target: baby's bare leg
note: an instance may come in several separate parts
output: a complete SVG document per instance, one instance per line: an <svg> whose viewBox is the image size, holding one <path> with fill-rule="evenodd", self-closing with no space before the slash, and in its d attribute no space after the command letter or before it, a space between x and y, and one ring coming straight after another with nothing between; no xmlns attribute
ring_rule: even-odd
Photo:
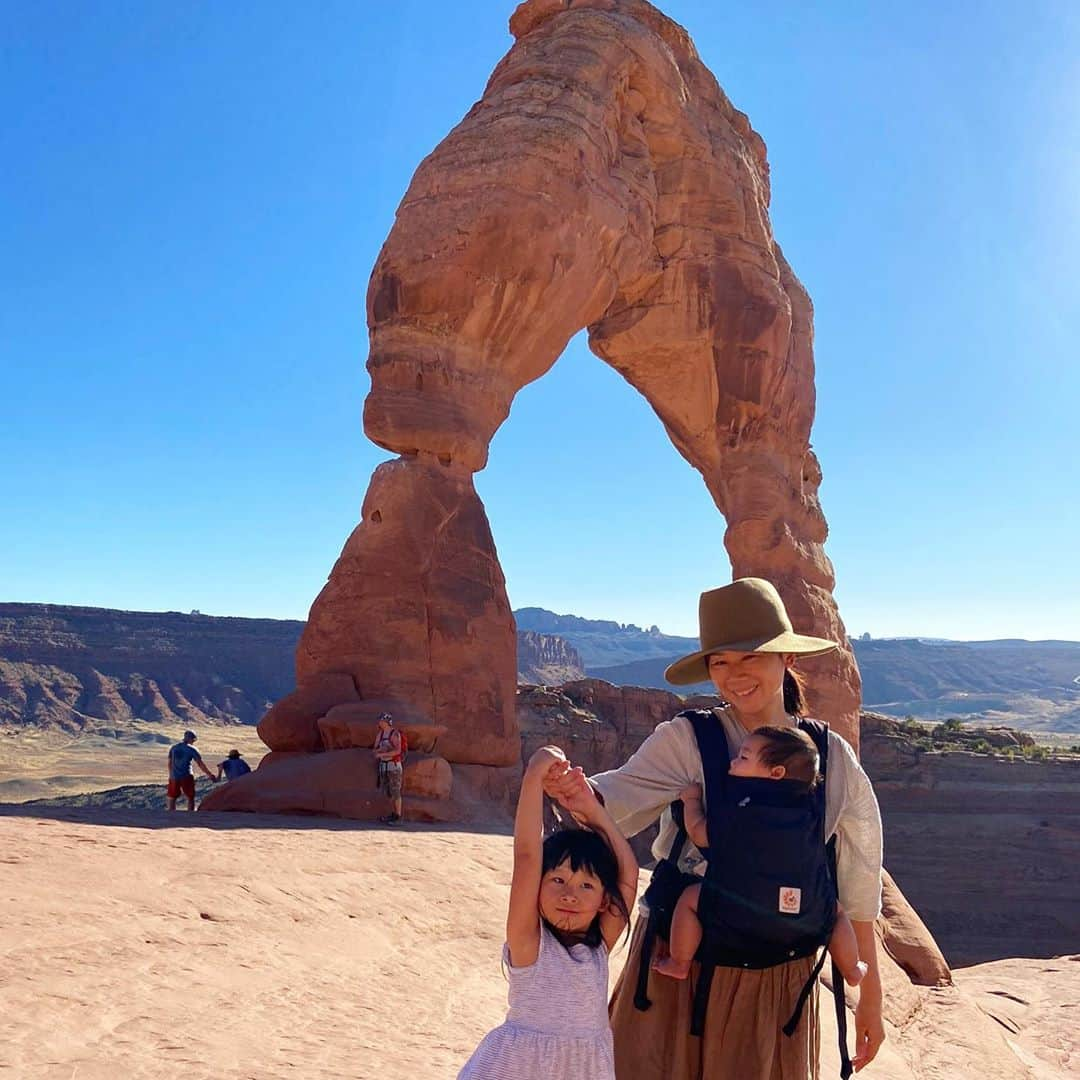
<svg viewBox="0 0 1080 1080"><path fill-rule="evenodd" d="M702 929L697 913L701 885L691 885L682 892L673 915L668 956L653 962L652 968L660 974L678 979L684 979L688 977L693 959L702 938Z"/></svg>
<svg viewBox="0 0 1080 1080"><path fill-rule="evenodd" d="M841 974L849 986L858 986L868 970L867 963L859 961L859 952L857 940L851 922L842 907L837 904L837 920L828 947L829 954L836 963Z"/></svg>

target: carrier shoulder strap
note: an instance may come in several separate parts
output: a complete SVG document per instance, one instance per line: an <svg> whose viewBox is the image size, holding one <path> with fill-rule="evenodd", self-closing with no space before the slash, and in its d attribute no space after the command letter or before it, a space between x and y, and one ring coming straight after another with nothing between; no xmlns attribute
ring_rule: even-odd
<svg viewBox="0 0 1080 1080"><path fill-rule="evenodd" d="M829 726L826 722L799 717L796 721L796 726L810 736L818 750L819 756L819 771L823 781L827 772L829 752Z"/></svg>
<svg viewBox="0 0 1080 1080"><path fill-rule="evenodd" d="M710 801L710 792L722 792L726 785L731 758L725 730L717 710L686 710L682 715L686 716L691 722L702 761L706 802Z"/></svg>

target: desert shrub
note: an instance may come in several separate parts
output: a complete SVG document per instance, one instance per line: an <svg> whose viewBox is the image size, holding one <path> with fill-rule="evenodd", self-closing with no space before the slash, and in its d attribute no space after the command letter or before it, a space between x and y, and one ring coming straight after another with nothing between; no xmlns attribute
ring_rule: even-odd
<svg viewBox="0 0 1080 1080"><path fill-rule="evenodd" d="M926 727L912 716L908 715L900 724L900 731L904 734L916 738L926 735Z"/></svg>

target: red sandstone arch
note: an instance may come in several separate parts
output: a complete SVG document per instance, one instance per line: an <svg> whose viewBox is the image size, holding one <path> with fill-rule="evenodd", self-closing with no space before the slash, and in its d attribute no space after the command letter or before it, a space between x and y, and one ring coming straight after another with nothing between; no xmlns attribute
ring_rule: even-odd
<svg viewBox="0 0 1080 1080"><path fill-rule="evenodd" d="M550 369L574 333L587 326L590 348L646 397L682 456L699 472L728 526L724 538L735 576L766 576L780 588L798 629L845 642L843 651L807 662L813 708L856 742L860 683L832 595L834 573L822 547L828 531L817 496L821 473L809 443L814 407L812 305L773 238L768 216L769 180L764 144L700 60L686 32L642 0L528 0L510 19L516 43L496 68L480 101L418 168L374 268L368 294L371 390L364 409L364 430L373 441L400 456L376 469L357 525L314 605L297 654L298 691L264 718L259 731L274 751L320 751L327 743L317 724L332 706L346 704L361 718L385 700L447 728L438 749L449 763L493 766L517 764L515 630L491 533L472 481L518 390Z"/></svg>

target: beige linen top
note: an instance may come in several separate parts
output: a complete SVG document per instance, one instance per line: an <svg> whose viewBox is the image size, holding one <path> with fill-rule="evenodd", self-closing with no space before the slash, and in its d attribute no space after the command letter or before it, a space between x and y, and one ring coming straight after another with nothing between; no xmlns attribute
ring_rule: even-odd
<svg viewBox="0 0 1080 1080"><path fill-rule="evenodd" d="M588 778L604 799L605 805L623 835L632 836L653 823L660 816L660 831L652 850L657 859L667 856L676 832L668 805L691 783L704 784L703 766L692 724L688 718L678 716L660 723L622 767ZM826 782L826 837L837 834L837 871L840 902L853 921L873 921L881 912L882 829L878 805L870 782L849 743L830 729ZM715 709L725 731L731 756L735 755L748 733L730 709ZM704 873L705 862L691 841L687 843L680 866L697 873Z"/></svg>

